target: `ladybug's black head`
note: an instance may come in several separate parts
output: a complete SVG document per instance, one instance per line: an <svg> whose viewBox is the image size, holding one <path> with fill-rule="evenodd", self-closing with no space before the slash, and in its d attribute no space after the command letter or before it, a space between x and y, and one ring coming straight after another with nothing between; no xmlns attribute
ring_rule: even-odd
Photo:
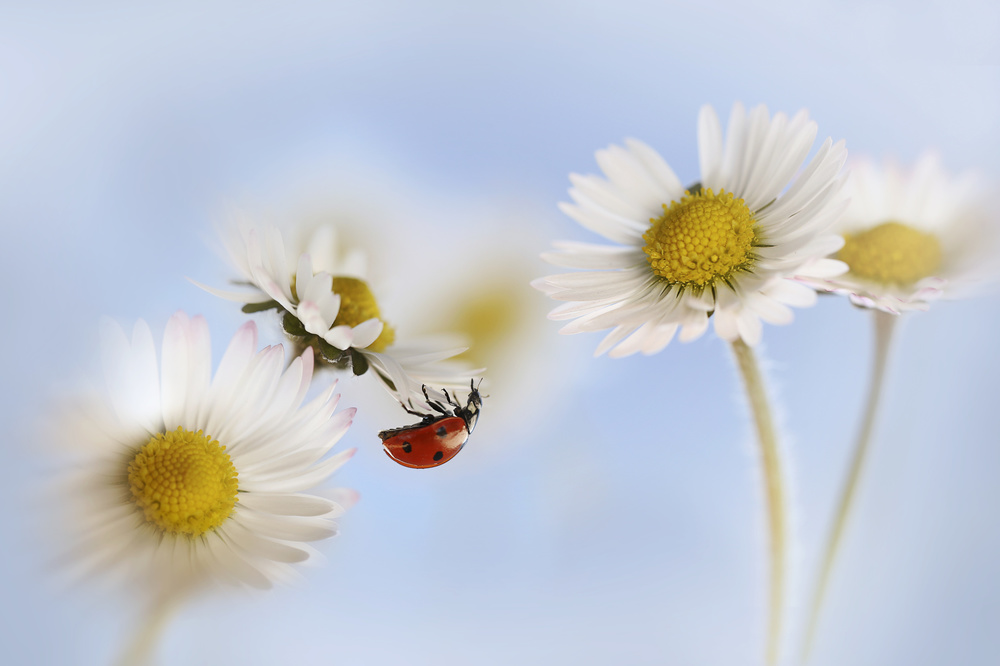
<svg viewBox="0 0 1000 666"><path fill-rule="evenodd" d="M482 404L482 399L478 389L474 386L470 386L470 392L465 407L457 410L457 415L461 416L465 421L469 434L473 430L478 420L479 414Z"/></svg>

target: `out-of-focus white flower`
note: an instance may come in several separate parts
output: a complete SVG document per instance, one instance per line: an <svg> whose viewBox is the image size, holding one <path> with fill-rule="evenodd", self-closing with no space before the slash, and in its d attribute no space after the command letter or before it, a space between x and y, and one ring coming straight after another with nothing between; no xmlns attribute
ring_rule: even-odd
<svg viewBox="0 0 1000 666"><path fill-rule="evenodd" d="M482 386L489 413L476 435L479 442L493 433L509 438L511 434L507 429L522 431L536 419L550 415L552 403L562 395L561 389L575 381L575 370L560 366L555 341L546 337L545 300L528 284L541 265L536 254L525 253L525 247L542 247L544 243L530 227L510 220L501 231L487 224L485 230L452 238L433 249L441 262L448 260L449 274L430 275L420 290L434 295L435 304L429 313L414 313L412 317L426 332L447 331L459 334L469 343L469 349L456 358L473 366L490 368ZM521 438L504 439L502 450L509 452L517 446ZM522 212L524 219L538 219L537 210ZM468 277L456 281L454 275Z"/></svg>
<svg viewBox="0 0 1000 666"><path fill-rule="evenodd" d="M73 455L71 468L58 487L71 538L67 560L75 578L103 574L134 587L148 587L156 595L169 594L214 580L264 588L295 577L293 566L319 555L309 543L334 535L334 520L355 500L354 492L337 489L306 492L323 482L353 455L354 449L326 457L351 424L355 409L335 411L339 397L332 386L304 405L314 369L311 348L285 368L284 348L280 345L257 350L256 324L246 323L233 338L213 376L209 333L205 319L177 313L167 323L160 360L148 325L139 320L130 339L116 323L105 324L102 347L108 395L67 418L60 439Z"/></svg>
<svg viewBox="0 0 1000 666"><path fill-rule="evenodd" d="M997 243L997 225L991 226L981 185L971 173L952 178L944 171L935 155L925 153L908 173L889 161L881 166L863 161L851 169L848 191L851 197L850 207L834 229L845 237L845 244L835 256L851 267L846 274L803 281L821 290L847 294L854 304L895 314L908 310L927 310L930 301L940 297L960 297L995 274Z"/></svg>
<svg viewBox="0 0 1000 666"><path fill-rule="evenodd" d="M731 113L725 142L718 116L710 106L702 107L698 124L700 180L687 189L656 151L636 140L596 152L604 177L571 175L571 204L562 204L562 210L583 226L613 242L614 246L572 242L556 243L557 251L542 255L550 264L587 271L540 278L533 285L554 299L570 302L551 311L551 319L573 319L560 332L571 333L612 329L595 351L620 358L640 351L648 355L662 350L679 330L682 342L701 337L713 316L717 335L730 341L740 338L752 345L761 340L762 322L786 324L794 318L788 306L808 306L815 302L815 292L791 278L798 276L830 277L846 270L843 263L823 257L839 249L843 239L827 231L846 205L839 173L847 155L844 146L827 139L810 162L803 164L814 143L818 128L803 110L791 118L779 113L772 117L763 105L748 113L737 103Z"/></svg>
<svg viewBox="0 0 1000 666"><path fill-rule="evenodd" d="M245 303L244 312L278 309L284 313L282 321L285 332L301 347L311 346L326 363L362 374L372 370L386 388L402 403L423 402L422 385L467 389L474 374L466 365L448 360L465 350L456 338L441 337L404 343L397 341L395 329L384 319L367 279L367 263L363 252L341 248L333 225L321 225L298 246L287 249L281 232L273 226L259 228L243 222L223 230L223 240L230 257L251 290L225 291L195 283L217 296Z"/></svg>

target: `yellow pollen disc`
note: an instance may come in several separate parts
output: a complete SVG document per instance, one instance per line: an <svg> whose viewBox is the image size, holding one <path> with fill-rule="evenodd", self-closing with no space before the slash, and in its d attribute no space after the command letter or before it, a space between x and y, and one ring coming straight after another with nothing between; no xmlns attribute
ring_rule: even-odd
<svg viewBox="0 0 1000 666"><path fill-rule="evenodd" d="M935 274L941 265L942 257L940 243L936 237L895 221L889 221L855 235L845 235L845 245L835 256L849 265L851 273L862 278L890 285L908 285Z"/></svg>
<svg viewBox="0 0 1000 666"><path fill-rule="evenodd" d="M728 281L735 272L751 270L755 256L753 247L757 239L754 218L743 200L723 191L716 196L710 188L694 194L686 192L682 200L663 205L663 214L659 217L651 219L651 226L643 236L645 243L644 250L653 272L673 285L701 288L712 285L718 280Z"/></svg>
<svg viewBox="0 0 1000 666"><path fill-rule="evenodd" d="M373 318L381 318L377 303L367 283L359 279L351 277L333 277L332 286L332 291L341 297L340 309L333 326L343 325L355 326ZM393 343L395 336L394 329L383 321L383 330L379 336L367 349L376 352L380 352Z"/></svg>
<svg viewBox="0 0 1000 666"><path fill-rule="evenodd" d="M476 295L466 295L459 300L460 308L453 312L445 329L463 335L469 343L469 348L457 357L478 366L490 366L489 359L508 341L515 335L519 322L527 315L524 311L526 305L520 297L522 291L520 282L515 286L497 280L492 284L477 285Z"/></svg>
<svg viewBox="0 0 1000 666"><path fill-rule="evenodd" d="M143 510L146 520L168 533L198 536L218 527L232 514L237 500L238 481L237 472L223 446L200 431L193 433L179 427L176 431L154 435L135 456L128 466L128 479L133 500Z"/></svg>

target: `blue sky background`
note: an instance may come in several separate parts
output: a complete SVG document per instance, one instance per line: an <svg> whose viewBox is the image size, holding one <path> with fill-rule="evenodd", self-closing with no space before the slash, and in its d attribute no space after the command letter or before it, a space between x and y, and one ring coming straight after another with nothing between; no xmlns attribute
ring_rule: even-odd
<svg viewBox="0 0 1000 666"><path fill-rule="evenodd" d="M99 594L53 592L36 535L47 527L31 508L47 469L38 453L40 423L51 416L52 394L96 366L93 345L99 317L146 318L157 331L177 308L208 316L217 355L243 319L237 308L197 290L185 276L220 285L230 274L211 249L212 229L233 205L270 220L353 210L390 303L424 326L449 305L442 291L411 285L477 282L478 266L503 248L523 255L529 277L550 271L533 259L554 239L597 240L557 211L572 172L595 173L594 150L633 136L657 148L686 182L697 175L696 114L708 102L725 114L735 100L791 112L807 107L824 137L844 138L851 153L911 161L926 148L937 149L948 169L1000 174L1000 6L983 2L900 2L622 3L557 2L173 3L156 7L100 2L0 6L0 274L6 287L1 417L8 433L0 450L0 590L0 629L9 663L109 663L135 623L134 605ZM363 495L301 588L206 599L186 609L169 627L160 650L161 663L324 664L757 664L763 652L765 543L751 431L726 345L712 335L649 357L591 359L600 336L560 337L542 314L552 305L523 287L538 316L515 353L503 362L474 439L458 459L438 470L417 472L389 464L374 433L399 416L364 385L345 385L345 404L363 407L343 445L362 449L336 480ZM942 303L904 323L876 443L817 644L816 665L988 664L1000 648L999 438L995 427L1000 299ZM797 314L793 326L766 328L763 350L780 409L795 494L796 548L789 645L796 644L806 591L863 399L870 344L870 316L833 297Z"/></svg>

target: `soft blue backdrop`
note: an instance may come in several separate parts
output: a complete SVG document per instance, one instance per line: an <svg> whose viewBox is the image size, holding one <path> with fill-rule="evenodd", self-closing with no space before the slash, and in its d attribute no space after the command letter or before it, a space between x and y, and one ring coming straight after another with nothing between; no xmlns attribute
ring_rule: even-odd
<svg viewBox="0 0 1000 666"><path fill-rule="evenodd" d="M524 256L535 257L551 239L597 240L558 213L571 171L594 172L593 150L632 135L652 144L687 181L696 175L695 114L705 101L726 112L735 99L791 112L807 106L824 136L846 139L850 152L908 159L936 147L948 169L1000 174L1000 5L984 2L771 2L640 3L623 2L254 3L5 3L0 12L0 272L5 286L0 464L0 628L6 663L109 663L134 625L133 607L90 594L52 592L35 535L46 528L29 503L44 480L37 435L53 391L93 367L93 340L100 315L149 320L157 331L176 308L208 315L218 351L242 320L237 308L197 290L184 276L220 284L229 273L205 243L229 202L272 214L344 200L385 213L379 224L408 239L447 242L461 281L475 282L475 253L490 254L479 234L523 238ZM336 479L364 496L342 521L342 537L321 546L329 559L298 589L201 601L170 625L160 653L162 663L321 664L757 664L762 655L765 568L760 493L750 432L726 346L712 335L649 358L591 359L598 335L560 338L552 321L510 362L523 372L517 396L487 404L475 440L458 459L437 471L415 472L390 465L376 442L383 412L363 412L344 444L362 449ZM905 321L879 434L820 634L815 665L990 664L1000 648L1000 449L996 427L1000 299L942 303ZM829 297L785 328L767 327L764 349L782 412L796 502L796 580L789 615L801 618L805 575L812 571L863 395L870 345L869 316ZM438 257L426 270L444 274L451 263Z"/></svg>

